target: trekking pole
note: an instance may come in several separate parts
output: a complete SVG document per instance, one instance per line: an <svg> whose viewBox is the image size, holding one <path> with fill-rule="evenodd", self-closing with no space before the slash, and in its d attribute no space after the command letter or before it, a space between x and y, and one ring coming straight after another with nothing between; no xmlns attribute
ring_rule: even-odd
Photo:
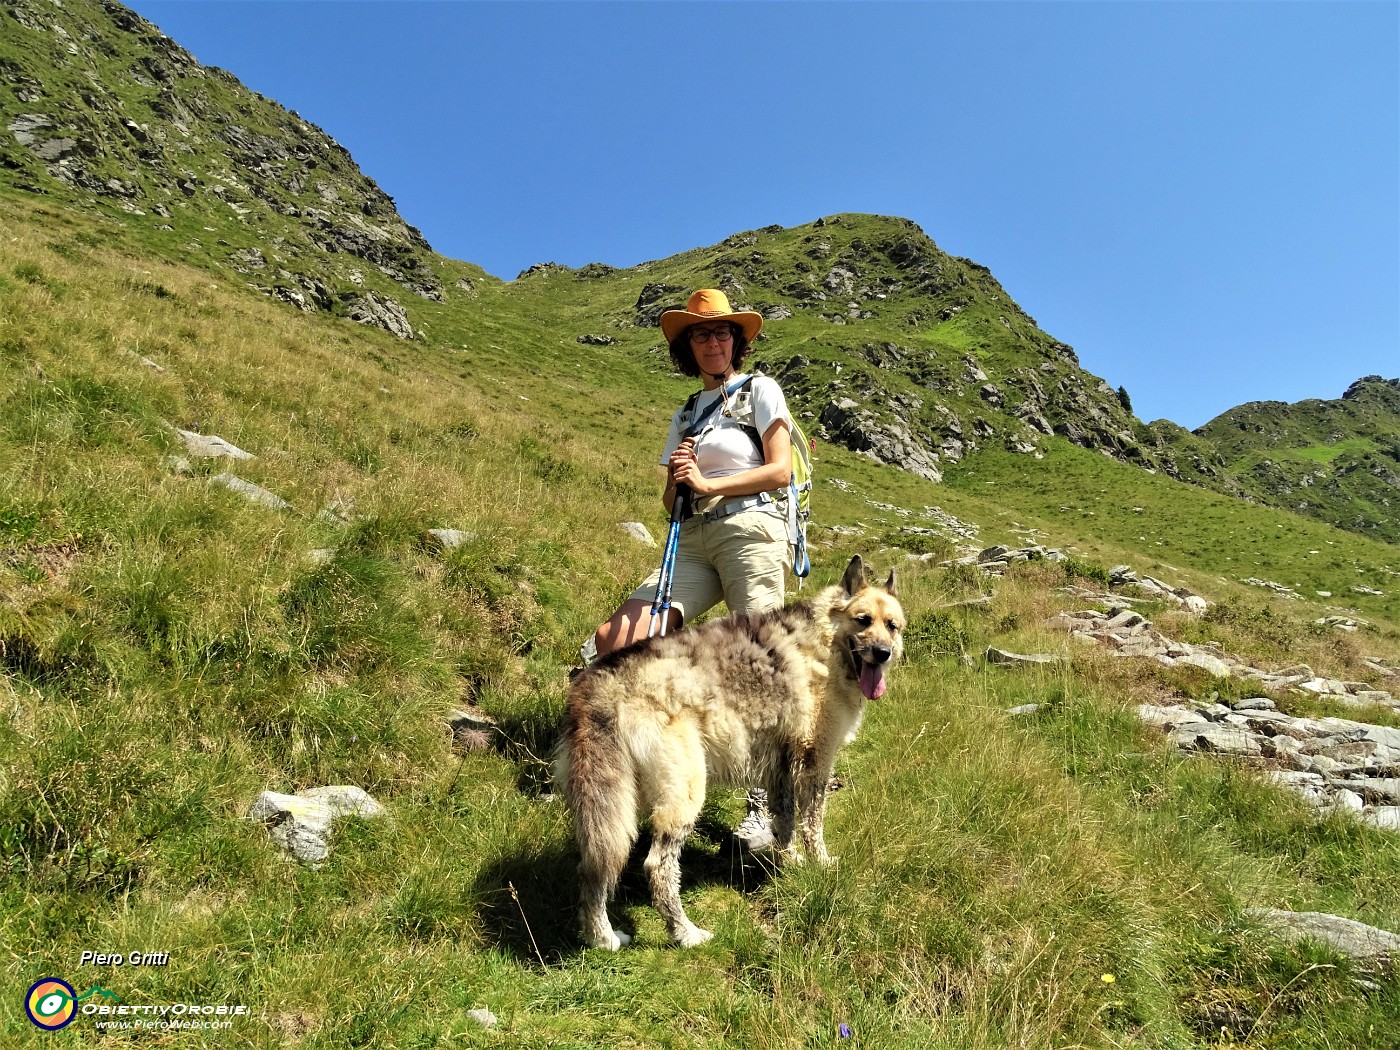
<svg viewBox="0 0 1400 1050"><path fill-rule="evenodd" d="M657 585L656 595L652 603L648 639L658 634L658 615L660 636L665 637L671 606L671 592L681 524L685 502L690 490L682 486L677 486L669 524L667 539Z"/></svg>

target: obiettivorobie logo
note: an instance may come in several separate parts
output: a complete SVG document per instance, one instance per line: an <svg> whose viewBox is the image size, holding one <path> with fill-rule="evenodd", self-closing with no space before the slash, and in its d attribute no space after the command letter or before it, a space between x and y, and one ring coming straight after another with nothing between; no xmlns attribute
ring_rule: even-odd
<svg viewBox="0 0 1400 1050"><path fill-rule="evenodd" d="M65 1027L74 1020L78 1012L77 1004L96 995L111 1001L120 1002L120 997L96 984L80 996L69 983L60 979L50 977L41 979L31 986L26 996L25 1007L27 1015L33 1024L42 1029L52 1031Z"/></svg>
<svg viewBox="0 0 1400 1050"><path fill-rule="evenodd" d="M189 1002L130 1004L111 991L95 984L80 996L70 983L55 977L45 977L34 983L25 996L26 1015L34 1025L45 1031L56 1031L70 1025L80 1014L90 1018L98 1029L128 1030L133 1029L197 1029L212 1030L232 1028L234 1018L250 1016L249 1006L238 1004L201 1004Z"/></svg>

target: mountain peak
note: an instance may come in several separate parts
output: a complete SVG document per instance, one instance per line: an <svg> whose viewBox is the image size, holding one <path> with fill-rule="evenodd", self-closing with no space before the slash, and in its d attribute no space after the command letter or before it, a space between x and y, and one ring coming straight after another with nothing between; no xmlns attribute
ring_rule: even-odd
<svg viewBox="0 0 1400 1050"><path fill-rule="evenodd" d="M1357 400L1369 395L1388 399L1400 407L1400 378L1387 379L1377 375L1368 375L1351 384L1342 395L1342 400Z"/></svg>

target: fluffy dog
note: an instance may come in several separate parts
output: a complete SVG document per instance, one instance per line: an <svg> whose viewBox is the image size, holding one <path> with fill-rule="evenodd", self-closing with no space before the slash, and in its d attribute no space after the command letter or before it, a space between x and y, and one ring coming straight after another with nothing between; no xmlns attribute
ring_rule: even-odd
<svg viewBox="0 0 1400 1050"><path fill-rule="evenodd" d="M708 780L766 787L779 859L797 859L794 831L807 857L822 864L833 862L822 839L826 789L839 748L855 737L867 703L885 693L885 670L900 657L905 617L895 594L893 571L882 588L868 585L860 557L851 560L840 586L825 589L810 600L765 613L737 614L633 645L602 658L574 681L569 697L555 774L571 809L581 856L580 916L584 938L594 946L616 950L631 939L612 928L606 906L638 836L640 819L649 818L653 843L645 863L655 904L677 945L694 947L713 936L688 920L680 899L680 854L703 805Z"/></svg>

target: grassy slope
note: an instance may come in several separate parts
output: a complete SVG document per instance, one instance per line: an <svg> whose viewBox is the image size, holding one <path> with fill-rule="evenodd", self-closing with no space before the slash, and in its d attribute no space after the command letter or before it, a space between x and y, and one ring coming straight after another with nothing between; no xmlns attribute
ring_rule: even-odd
<svg viewBox="0 0 1400 1050"><path fill-rule="evenodd" d="M1063 536L1087 532L1085 551L1103 558L1118 557L1156 575L1173 573L1205 594L1230 593L1227 583L1254 576L1284 584L1311 598L1321 591L1333 594L1323 605L1339 602L1365 617L1400 622L1400 588L1395 587L1400 562L1394 546L1343 532L1320 522L1205 491L1191 490L1162 476L1124 470L1099 455L1057 443L1040 463L1000 451L986 453L948 475L948 487L962 493L991 495ZM1351 591L1353 585L1384 592L1381 597Z"/></svg>
<svg viewBox="0 0 1400 1050"><path fill-rule="evenodd" d="M844 759L828 837L843 860L838 870L769 873L720 845L740 806L728 794L715 798L686 858L689 907L719 935L697 952L668 951L635 871L618 906L640 945L616 957L578 951L572 932L572 852L562 808L546 798L545 767L573 647L656 558L615 526L630 517L661 525L650 465L663 420L686 386L664 376L650 332L619 329L610 349L572 342L628 303L526 279L509 300L490 282L429 318L432 345L415 347L339 321L304 317L189 270L113 250L104 227L32 201L3 197L0 248L0 697L8 714L0 728L0 918L11 989L49 973L108 986L131 1002L236 1002L254 1007L230 1038L182 1034L181 1046L825 1046L845 1022L867 1046L1229 1046L1218 1019L1235 1009L1234 1046L1380 1046L1400 1041L1400 990L1393 978L1366 994L1329 957L1272 947L1238 918L1241 907L1258 903L1333 911L1396 930L1397 837L1316 816L1231 766L1180 760L1135 721L1139 701L1208 693L1221 683L1075 651L1072 665L1017 675L962 662L985 645L1055 647L1039 623L1063 603L1061 570L1031 564L1002 584L990 609L949 613L939 607L986 586L969 573L908 568L901 583L912 621L909 662ZM899 556L881 544L933 503L982 524L989 544L1032 526L1088 558L1174 572L1242 613L1194 627L1163 613L1168 632L1208 631L1244 654L1353 673L1359 654L1397 655L1391 599L1361 606L1379 630L1341 639L1309 632L1306 613L1222 581L1257 548L1277 553L1281 582L1332 583L1343 569L1394 567L1392 548L1166 483L1092 455L1055 447L1048 462L993 454L940 488L836 449L821 449L817 512L825 523L865 526L861 547L881 568ZM349 825L322 871L285 864L241 813L262 788L288 791L325 783L359 783L391 808L393 820ZM449 708L473 701L500 718L511 742L502 753L453 754L440 727ZM162 461L180 448L166 425L197 425L259 455L175 475ZM203 482L225 468L282 494L296 510L268 513ZM89 949L170 951L166 969L78 969L78 952ZM5 1045L41 1045L12 994L0 1006ZM854 541L819 531L817 584L837 573ZM446 558L425 549L423 529L467 528L478 538ZM503 1019L498 1032L479 1032L465 1013L485 1005ZM354 506L354 522L338 526L317 515L330 502ZM1005 707L1041 702L1037 719L1009 722ZM1290 556L1326 548L1335 566ZM314 547L337 552L323 567L305 558Z"/></svg>

